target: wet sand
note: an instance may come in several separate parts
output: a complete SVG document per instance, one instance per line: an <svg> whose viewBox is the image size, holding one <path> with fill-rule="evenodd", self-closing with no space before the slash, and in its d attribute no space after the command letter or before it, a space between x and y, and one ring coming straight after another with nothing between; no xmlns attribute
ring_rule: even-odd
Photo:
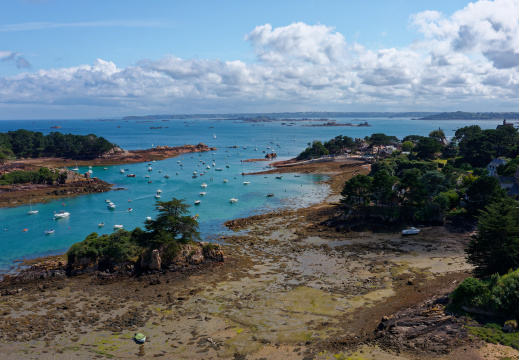
<svg viewBox="0 0 519 360"><path fill-rule="evenodd" d="M169 359L359 359L483 359L480 343L465 337L461 328L452 336L453 344L444 351L430 352L427 347L410 348L390 341L389 336L378 336L376 330L382 319L452 291L470 272L463 253L467 232L454 225L422 228L420 235L403 238L398 231L339 232L321 224L330 216L340 216L339 193L345 180L356 174L369 172L366 165L349 166L336 162L289 169L292 172L316 172L328 174L331 193L325 202L305 209L282 211L235 222L235 234L222 237L226 259L224 264L211 264L180 272L115 279L100 275L86 275L73 278L57 277L15 285L0 285L0 290L21 290L12 295L0 296L0 359L70 359L113 358L128 359L163 357ZM149 336L144 345L137 344L131 339L139 331ZM443 319L442 306L434 305L437 313ZM427 342L427 333L416 339Z"/></svg>

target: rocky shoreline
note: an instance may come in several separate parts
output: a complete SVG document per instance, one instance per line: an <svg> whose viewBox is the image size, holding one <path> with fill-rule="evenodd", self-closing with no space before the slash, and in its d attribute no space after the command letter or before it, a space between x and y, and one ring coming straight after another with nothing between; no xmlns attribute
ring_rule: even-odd
<svg viewBox="0 0 519 360"><path fill-rule="evenodd" d="M114 278L98 272L72 277L56 275L28 281L24 284L0 283L0 309L4 320L0 325L0 357L49 359L60 358L89 359L93 357L111 357L123 359L151 358L230 359L367 359L388 360L421 359L483 359L481 344L464 333L463 320L444 312L445 296L470 273L463 250L469 230L450 223L440 227L423 227L416 237L402 237L399 231L384 228L359 231L341 231L326 225L326 220L339 217L344 211L338 202L340 191L346 178L369 172L369 165L338 161L268 170L274 172L324 173L329 176L330 195L325 202L304 209L286 210L227 222L234 231L221 233L218 238L226 255L225 262L210 262L180 270ZM131 339L137 331L148 335L145 345L137 344Z"/></svg>

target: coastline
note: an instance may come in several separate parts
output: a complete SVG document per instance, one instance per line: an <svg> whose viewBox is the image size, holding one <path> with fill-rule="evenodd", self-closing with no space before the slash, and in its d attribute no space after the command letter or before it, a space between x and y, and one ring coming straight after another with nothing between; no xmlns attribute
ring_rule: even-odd
<svg viewBox="0 0 519 360"><path fill-rule="evenodd" d="M136 278L111 279L95 274L72 278L53 277L8 287L0 282L0 290L22 290L0 298L0 311L4 313L5 323L0 325L0 357L9 355L16 359L36 355L43 360L64 356L85 359L97 355L128 359L161 356L172 358L213 359L220 358L319 359L354 356L381 359L411 359L432 354L439 359L458 359L478 357L477 343L462 337L464 330L459 327L455 337L445 336L430 340L428 332L398 339L375 332L382 319L446 294L471 272L464 260L463 246L468 231L449 224L443 227L425 227L417 237L403 238L398 231L376 230L340 232L325 225L324 220L344 215L338 203L344 181L356 175L369 173L369 165L349 162L328 162L273 169L261 173L317 173L329 175L330 192L325 201L303 209L289 210L234 220L236 232L221 238L227 259L224 264L210 264L180 272L146 275ZM144 332L149 339L144 346L130 340L135 332ZM441 319L445 319L441 305L435 305ZM427 347L415 346L427 342Z"/></svg>
<svg viewBox="0 0 519 360"><path fill-rule="evenodd" d="M24 169L34 171L43 166L58 168L76 166L100 166L119 165L167 159L187 153L211 151L218 149L201 143L197 145L186 145L174 147L160 146L151 149L126 151L122 150L112 152L100 158L89 160L77 161L72 159L58 158L46 158L22 159L8 162L3 168ZM106 192L112 190L113 185L96 178L82 178L62 184L54 185L40 184L26 184L8 185L0 187L0 208L27 205L32 198L33 204L47 202L64 197L73 197L91 193Z"/></svg>

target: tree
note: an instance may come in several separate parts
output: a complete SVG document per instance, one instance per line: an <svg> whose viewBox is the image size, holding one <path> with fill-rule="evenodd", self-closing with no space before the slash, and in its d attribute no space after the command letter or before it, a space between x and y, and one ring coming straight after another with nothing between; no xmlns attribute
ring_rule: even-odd
<svg viewBox="0 0 519 360"><path fill-rule="evenodd" d="M156 201L156 209L160 212L155 220L147 220L145 223L146 230L150 233L143 237L147 245L159 246L163 245L167 246L170 245L185 244L196 240L200 240L200 235L198 231L198 222L192 216L188 215L188 211L189 205L182 199L173 198L171 201Z"/></svg>
<svg viewBox="0 0 519 360"><path fill-rule="evenodd" d="M475 267L474 272L477 277L486 277L497 273L502 275L507 273L509 269L516 268L519 266L519 208L517 202L509 198L505 198L487 206L481 213L478 219L478 229L477 234L471 237L466 252L468 256L467 261Z"/></svg>
<svg viewBox="0 0 519 360"><path fill-rule="evenodd" d="M436 138L434 139L440 140L445 138L445 132L444 134L443 130L439 129L440 130L435 130L428 134L430 138Z"/></svg>
<svg viewBox="0 0 519 360"><path fill-rule="evenodd" d="M408 140L402 143L402 151L410 152L413 149L414 145L412 141Z"/></svg>
<svg viewBox="0 0 519 360"><path fill-rule="evenodd" d="M352 205L360 203L368 204L371 199L373 178L369 176L365 175L357 175L351 179L346 182L344 187L341 193L341 195L345 197L345 202Z"/></svg>
<svg viewBox="0 0 519 360"><path fill-rule="evenodd" d="M442 144L435 138L422 137L419 141L418 144L414 149L419 157L423 159L432 157L435 153L440 152L442 148Z"/></svg>
<svg viewBox="0 0 519 360"><path fill-rule="evenodd" d="M424 187L424 185L420 180L420 171L415 168L411 169L403 170L403 175L398 186L399 190L403 192L404 196L404 202L408 202L412 205L422 203L427 193Z"/></svg>
<svg viewBox="0 0 519 360"><path fill-rule="evenodd" d="M381 170L376 173L373 179L372 185L372 189L374 194L378 201L384 204L390 199L393 193L393 186L395 181L395 177L391 176L389 172L385 170Z"/></svg>
<svg viewBox="0 0 519 360"><path fill-rule="evenodd" d="M506 196L506 192L500 187L499 182L495 177L485 175L475 179L468 187L466 193L466 206L468 212L475 215L480 210L491 203Z"/></svg>

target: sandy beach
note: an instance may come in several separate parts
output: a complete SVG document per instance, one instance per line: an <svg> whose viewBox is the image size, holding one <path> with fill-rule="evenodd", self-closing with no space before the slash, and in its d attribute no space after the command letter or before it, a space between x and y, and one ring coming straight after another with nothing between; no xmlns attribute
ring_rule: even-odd
<svg viewBox="0 0 519 360"><path fill-rule="evenodd" d="M305 209L288 210L241 219L229 223L234 230L232 234L219 235L226 255L225 263L214 263L170 273L145 275L137 278L115 277L104 274L92 274L69 278L58 276L20 283L0 284L0 310L3 320L0 324L0 359L77 359L110 358L130 359L162 357L168 359L423 359L490 359L497 354L510 354L510 348L485 346L468 336L462 321L444 312L445 298L470 272L463 250L471 226L448 223L442 227L421 227L421 234L404 238L398 230L338 231L323 224L328 218L341 216L340 193L344 181L356 174L368 174L370 165L343 161L269 170L273 172L307 172L329 174L330 194L324 202ZM143 346L131 339L138 332L146 334L148 338Z"/></svg>

